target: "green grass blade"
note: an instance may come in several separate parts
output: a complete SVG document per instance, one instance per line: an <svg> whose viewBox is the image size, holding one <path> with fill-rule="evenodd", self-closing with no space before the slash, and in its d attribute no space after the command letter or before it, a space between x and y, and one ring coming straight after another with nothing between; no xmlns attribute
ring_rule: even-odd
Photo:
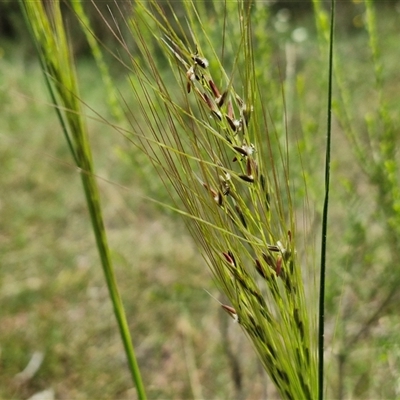
<svg viewBox="0 0 400 400"><path fill-rule="evenodd" d="M97 41L90 23L90 21L85 11L81 0L76 0L71 2L71 5L78 19L84 33L102 77L103 85L107 92L107 99L112 115L117 121L121 121L124 118L117 98L115 87L113 84L109 69L104 59L103 54Z"/></svg>
<svg viewBox="0 0 400 400"><path fill-rule="evenodd" d="M49 9L45 10L41 2L34 2L21 0L20 4L35 42L39 50L39 55L47 81L49 90L73 156L77 166L81 172L81 178L99 254L110 297L133 379L140 399L146 399L145 393L123 305L119 291L112 262L103 220L98 187L94 174L91 150L87 131L79 101L79 92L68 41L65 33L58 1L52 2Z"/></svg>
<svg viewBox="0 0 400 400"><path fill-rule="evenodd" d="M328 95L327 116L326 156L325 159L325 196L323 208L322 223L321 254L320 279L319 306L319 316L318 365L318 399L322 400L324 396L324 329L325 323L324 319L325 293L326 256L327 248L328 216L330 181L330 169L331 147L332 112L333 56L334 29L335 15L335 0L331 0L331 7L330 34L329 40L328 85L327 93Z"/></svg>

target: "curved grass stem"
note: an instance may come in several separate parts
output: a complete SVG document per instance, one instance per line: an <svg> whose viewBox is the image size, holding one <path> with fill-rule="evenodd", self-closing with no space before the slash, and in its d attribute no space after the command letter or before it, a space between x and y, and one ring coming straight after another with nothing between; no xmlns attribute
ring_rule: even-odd
<svg viewBox="0 0 400 400"><path fill-rule="evenodd" d="M79 93L77 81L67 38L64 28L58 1L53 1L49 9L45 9L42 3L20 0L20 4L28 26L37 47L46 82L63 131L75 162L81 173L81 178L88 208L99 254L110 297L134 383L136 387L139 399L146 399L144 388L131 337L126 316L118 287L109 249L103 218L98 186L93 171L93 165L91 149L79 99Z"/></svg>

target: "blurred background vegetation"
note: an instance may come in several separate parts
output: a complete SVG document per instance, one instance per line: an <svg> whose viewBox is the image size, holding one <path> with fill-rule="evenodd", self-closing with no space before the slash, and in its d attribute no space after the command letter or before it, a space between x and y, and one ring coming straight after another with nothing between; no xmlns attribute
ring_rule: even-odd
<svg viewBox="0 0 400 400"><path fill-rule="evenodd" d="M47 95L40 69L16 1L0 1L0 156L2 171L0 178L0 302L0 398L26 399L38 392L51 388L54 397L62 399L113 398L135 398L99 263L77 172L73 166ZM145 194L165 202L168 195L143 156L131 149L122 136L96 120L94 111L88 108L89 125L109 237L120 285L149 398L274 398L275 394L244 335L219 308L219 297L206 266L178 217L142 199ZM327 385L330 398L400 398L400 319L398 313L399 291L393 291L393 284L400 281L398 269L400 234L388 228L387 221L394 216L384 212L379 183L369 176L364 164L356 157L353 145L339 116L334 125L333 186L328 274L327 323ZM304 160L293 164L303 168L308 183L309 211L306 233L317 239L319 232L325 127L326 55L321 53L311 2L277 1L270 3L270 15L264 25L272 51L272 65L264 66L278 72L277 86L285 85L289 135L294 135ZM366 26L365 5L360 1L338 2L337 39L337 59L350 100L345 106L363 142L368 120L379 107L374 100L384 94L393 130L400 126L397 108L400 103L398 28L400 4L393 1L376 1L377 30L384 74L384 87L376 89ZM111 120L99 74L82 33L73 27L73 13L66 7L66 20L74 43L83 99L101 115ZM111 48L114 41L94 7L88 7L97 36ZM125 70L116 62L112 71L126 93ZM98 1L97 5L108 19L107 2ZM31 361L39 360L37 370L26 368ZM336 93L336 109L340 110L340 93ZM282 106L279 98L270 108Z"/></svg>

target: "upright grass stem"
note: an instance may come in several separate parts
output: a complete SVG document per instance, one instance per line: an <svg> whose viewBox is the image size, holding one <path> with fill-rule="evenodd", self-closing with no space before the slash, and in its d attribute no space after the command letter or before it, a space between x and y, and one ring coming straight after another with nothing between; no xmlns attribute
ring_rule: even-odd
<svg viewBox="0 0 400 400"><path fill-rule="evenodd" d="M324 395L324 317L325 295L326 254L327 248L328 216L329 200L330 178L331 135L332 120L332 91L333 69L333 50L334 32L335 10L335 0L331 0L331 16L330 25L329 56L328 84L327 127L326 148L325 169L325 196L323 209L322 222L321 257L320 283L319 302L319 317L318 364L318 399L322 400Z"/></svg>
<svg viewBox="0 0 400 400"><path fill-rule="evenodd" d="M52 1L49 9L45 10L40 0L36 2L20 0L20 4L28 26L31 32L38 50L40 61L42 65L46 82L64 133L75 162L79 169L97 246L110 297L134 383L135 383L139 399L146 399L145 393L123 305L119 291L112 262L103 219L98 187L94 174L91 150L87 130L78 98L78 87L68 43L64 28L58 1Z"/></svg>
<svg viewBox="0 0 400 400"><path fill-rule="evenodd" d="M340 263L345 275L350 269L353 276L368 274L368 280L353 280L344 286L345 278L338 288L333 280L329 292L342 293L342 301L347 304L340 318L340 338L335 335L341 349L337 355L339 380L338 385L338 398L352 396L348 385L346 394L341 377L349 372L349 368L360 362L361 346L366 345L369 351L381 351L382 337L374 332L373 327L382 317L390 319L395 300L394 293L398 292L400 276L392 266L399 254L400 212L399 202L400 196L399 164L396 155L398 145L396 125L397 115L395 103L391 104L392 94L387 85L390 80L390 62L382 57L388 42L383 30L384 23L377 25L377 17L384 17L384 8L379 7L377 2L364 0L364 25L367 40L363 47L370 58L370 64L363 62L359 79L354 81L349 68L356 69L336 48L333 66L336 90L333 111L350 145L351 150L362 175L347 176L351 197L346 196L346 201L361 200L359 189L368 185L368 207L361 213L352 206L346 209L347 233L343 238L345 243L342 247L350 249L341 251L335 256L343 259ZM323 9L321 2L313 0L318 31L321 35L321 47L323 51L329 42L329 30L327 13ZM366 375L370 373L377 388L379 378L372 372L373 368L386 378L383 363L373 363ZM368 105L360 101L360 93L368 88ZM364 309L368 304L368 313L360 317L357 313L360 309ZM381 396L388 397L390 385L385 386L386 394ZM379 42L379 35L385 37L384 44ZM396 53L392 51L387 53L386 57L392 57ZM367 204L366 199L362 198L363 207ZM385 330L385 335L391 335L390 330ZM373 339L378 341L376 346L372 344ZM347 324L351 324L352 329L346 329ZM383 233L375 235L379 229ZM353 293L359 294L354 298Z"/></svg>

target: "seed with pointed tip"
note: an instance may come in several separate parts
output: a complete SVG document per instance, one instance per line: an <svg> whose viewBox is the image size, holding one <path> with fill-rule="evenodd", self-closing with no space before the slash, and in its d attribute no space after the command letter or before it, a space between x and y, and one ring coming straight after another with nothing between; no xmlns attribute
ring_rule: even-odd
<svg viewBox="0 0 400 400"><path fill-rule="evenodd" d="M221 96L219 91L217 87L214 82L210 79L209 82L208 80L210 88L213 93L213 95L217 98L219 98Z"/></svg>
<svg viewBox="0 0 400 400"><path fill-rule="evenodd" d="M239 322L239 319L235 309L232 307L227 305L221 304L221 307L233 318L235 322Z"/></svg>
<svg viewBox="0 0 400 400"><path fill-rule="evenodd" d="M232 266L234 267L236 266L235 261L235 260L232 253L230 252L226 253L223 253L223 255L228 263Z"/></svg>
<svg viewBox="0 0 400 400"><path fill-rule="evenodd" d="M210 109L213 109L213 102L212 104L211 100L207 94L208 93L203 93L203 98L208 106L209 106Z"/></svg>
<svg viewBox="0 0 400 400"><path fill-rule="evenodd" d="M246 171L248 176L252 176L252 163L250 158L248 158L246 164Z"/></svg>
<svg viewBox="0 0 400 400"><path fill-rule="evenodd" d="M239 121L232 118L228 115L225 115L226 119L227 120L229 125L233 132L236 132L240 127L240 123Z"/></svg>
<svg viewBox="0 0 400 400"><path fill-rule="evenodd" d="M222 115L221 113L216 106L212 101L208 95L207 93L203 93L202 96L203 99L206 103L212 112L214 116L215 116L220 120L222 120Z"/></svg>
<svg viewBox="0 0 400 400"><path fill-rule="evenodd" d="M212 188L208 186L205 182L201 182L201 183L205 189L207 189L210 193L215 201L221 206L222 205L223 197L219 191L218 192Z"/></svg>
<svg viewBox="0 0 400 400"><path fill-rule="evenodd" d="M236 261L234 256L232 252L229 250L228 253L232 260L233 260L234 266L236 266Z"/></svg>
<svg viewBox="0 0 400 400"><path fill-rule="evenodd" d="M279 256L276 261L276 275L279 276L280 276L282 268L282 257Z"/></svg>
<svg viewBox="0 0 400 400"><path fill-rule="evenodd" d="M240 174L239 176L238 174L239 178L240 178L245 181L250 183L254 183L254 177L251 175Z"/></svg>
<svg viewBox="0 0 400 400"><path fill-rule="evenodd" d="M234 149L242 155L246 157L248 154L246 150L241 147L237 146L233 146Z"/></svg>
<svg viewBox="0 0 400 400"><path fill-rule="evenodd" d="M214 199L217 199L218 197L218 193L214 190L211 188L209 190Z"/></svg>
<svg viewBox="0 0 400 400"><path fill-rule="evenodd" d="M216 110L212 110L213 115L217 117L219 121L222 121L222 115L220 111Z"/></svg>
<svg viewBox="0 0 400 400"><path fill-rule="evenodd" d="M274 245L269 245L267 246L269 251L275 252L279 252L280 250L278 246Z"/></svg>
<svg viewBox="0 0 400 400"><path fill-rule="evenodd" d="M194 55L192 58L196 64L205 69L209 66L209 63L207 59L205 58L199 57L198 55Z"/></svg>
<svg viewBox="0 0 400 400"><path fill-rule="evenodd" d="M218 96L216 96L217 98L216 100L218 107L222 107L225 102L226 98L227 98L228 92L226 91L224 91L222 95Z"/></svg>

